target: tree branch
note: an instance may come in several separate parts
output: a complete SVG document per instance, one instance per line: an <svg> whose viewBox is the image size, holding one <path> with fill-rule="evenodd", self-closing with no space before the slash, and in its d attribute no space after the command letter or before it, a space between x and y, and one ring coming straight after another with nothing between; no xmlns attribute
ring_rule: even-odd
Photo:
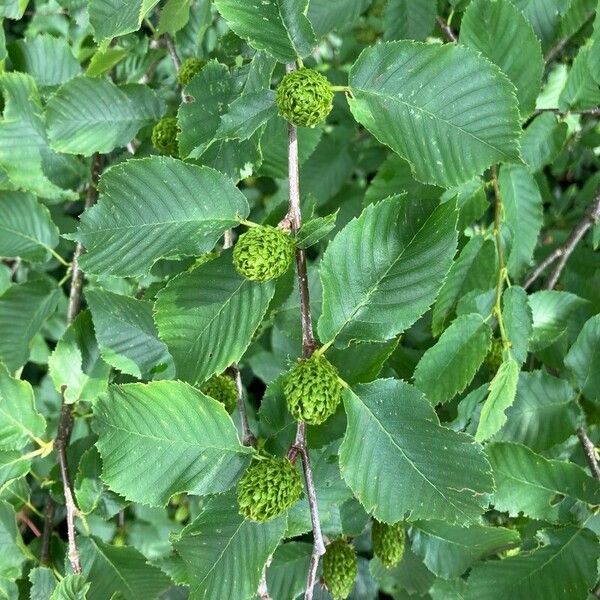
<svg viewBox="0 0 600 600"><path fill-rule="evenodd" d="M597 479L600 480L600 468L596 459L595 448L593 443L588 436L586 428L583 426L578 428L577 434L581 444L592 475Z"/></svg>
<svg viewBox="0 0 600 600"><path fill-rule="evenodd" d="M442 18L438 16L436 19L437 23L450 42L457 43L458 39L456 35L446 21Z"/></svg>
<svg viewBox="0 0 600 600"><path fill-rule="evenodd" d="M320 557L325 553L325 548L320 523L316 494L306 439L306 427L304 422L300 421L297 426L296 438L294 444L290 450L289 456L293 459L298 453L301 457L306 489L309 505L314 542L306 584L304 600L312 600ZM297 233L302 225L300 202L299 167L297 130L292 124L288 124L288 159L289 181L289 205L287 214L281 223L289 227L293 233ZM314 336L311 317L306 258L305 253L302 249L296 248L295 258L300 299L302 334L302 353L305 358L310 357L318 346ZM293 71L296 67L293 62L286 66L287 73Z"/></svg>
<svg viewBox="0 0 600 600"><path fill-rule="evenodd" d="M179 58L172 38L170 34L166 33L163 36L166 46L174 66L176 72L179 72L181 64L181 62Z"/></svg>
<svg viewBox="0 0 600 600"><path fill-rule="evenodd" d="M545 63L547 64L553 60L558 54L560 54L573 37L579 33L591 19L595 16L596 12L595 10L591 10L585 15L584 20L580 27L570 35L560 39L554 46L549 49L544 57Z"/></svg>
<svg viewBox="0 0 600 600"><path fill-rule="evenodd" d="M76 541L75 518L77 514L77 510L70 484L68 462L66 450L69 444L73 422L71 406L65 402L63 388L61 396L61 408L56 437L54 445L56 449L64 493L64 497L67 514L68 556L72 568L75 573L80 574L81 568ZM83 279L83 273L79 266L79 259L84 249L82 244L78 242L75 249L71 266L71 281L67 311L67 326L72 324L80 310ZM42 539L41 561L46 565L49 561L50 539L53 527L54 509L54 502L50 496L47 502L44 514L44 525ZM92 156L91 171L91 181L86 192L85 209L90 208L98 199L97 183L102 169L102 157L97 153Z"/></svg>

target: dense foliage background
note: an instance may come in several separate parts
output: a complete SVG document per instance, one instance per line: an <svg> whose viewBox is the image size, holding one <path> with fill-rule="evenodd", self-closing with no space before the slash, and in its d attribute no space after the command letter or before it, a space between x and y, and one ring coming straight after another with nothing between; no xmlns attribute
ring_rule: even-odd
<svg viewBox="0 0 600 600"><path fill-rule="evenodd" d="M310 567L326 544L344 536L358 553L358 574L351 599L586 600L598 587L600 476L594 444L600 436L600 36L595 0L2 0L0 160L0 557L0 597L10 599L261 599L331 598L319 580L313 590ZM261 524L239 515L234 486L255 456L289 454L302 474L314 479L319 519L306 494L286 514ZM287 410L283 392L286 370L318 348L346 382L343 404L323 426L298 426ZM297 264L279 279L263 283L243 279L233 267L231 245L254 222L293 229ZM333 112L315 128L291 128L276 110L275 89L287 69L303 64L324 74L336 89ZM407 539L402 561L388 569L372 554L372 519L403 525ZM223 372L238 383L242 396L232 414L199 390L204 382ZM177 117L177 156L160 155L151 145L152 128L162 116ZM182 88L180 63L193 56L204 66ZM296 203L295 168L300 165L301 229Z"/></svg>

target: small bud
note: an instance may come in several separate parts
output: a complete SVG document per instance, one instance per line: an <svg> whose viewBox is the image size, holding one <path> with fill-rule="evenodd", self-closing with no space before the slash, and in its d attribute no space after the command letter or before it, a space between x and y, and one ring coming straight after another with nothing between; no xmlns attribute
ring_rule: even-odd
<svg viewBox="0 0 600 600"><path fill-rule="evenodd" d="M276 101L280 114L291 123L296 126L313 127L324 121L332 109L332 103L334 94L330 84L326 77L311 68L301 68L285 75L276 90Z"/></svg>
<svg viewBox="0 0 600 600"><path fill-rule="evenodd" d="M353 546L343 538L338 538L327 546L325 554L323 558L323 579L326 586L334 600L345 600L349 595L352 590L357 574L357 559L355 550Z"/></svg>
<svg viewBox="0 0 600 600"><path fill-rule="evenodd" d="M268 225L263 225L250 228L246 233L241 235L234 248L233 255L233 262L238 273L248 279L263 282L280 277L289 269L293 259L295 246L293 240L290 235L279 229Z"/></svg>
<svg viewBox="0 0 600 600"><path fill-rule="evenodd" d="M250 520L260 522L267 521L280 515L290 508L300 497L303 489L302 478L296 469L287 458L271 458L263 460L259 460L251 464L238 483L238 501L240 514Z"/></svg>
<svg viewBox="0 0 600 600"><path fill-rule="evenodd" d="M178 147L177 136L179 131L176 117L164 117L157 122L152 131L151 140L155 149L164 154L171 155L178 155Z"/></svg>
<svg viewBox="0 0 600 600"><path fill-rule="evenodd" d="M309 358L299 360L286 376L283 387L289 411L296 419L312 425L319 425L328 419L335 411L342 399L343 385L339 378L337 370L324 356L313 355Z"/></svg>
<svg viewBox="0 0 600 600"><path fill-rule="evenodd" d="M398 523L391 525L374 520L371 536L372 540L373 552L388 569L400 563L404 554L405 546L405 532L402 523Z"/></svg>
<svg viewBox="0 0 600 600"><path fill-rule="evenodd" d="M225 409L230 413L236 408L238 394L236 385L233 379L227 375L214 375L199 388L203 393L211 397L224 405Z"/></svg>
<svg viewBox="0 0 600 600"><path fill-rule="evenodd" d="M205 61L195 57L190 57L183 61L180 67L177 78L179 83L183 86L186 86L193 78L196 74L200 72L205 65Z"/></svg>

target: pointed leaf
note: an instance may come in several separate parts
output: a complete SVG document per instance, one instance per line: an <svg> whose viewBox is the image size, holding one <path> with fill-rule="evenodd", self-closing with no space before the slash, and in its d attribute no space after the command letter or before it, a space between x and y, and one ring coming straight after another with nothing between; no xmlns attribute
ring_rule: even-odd
<svg viewBox="0 0 600 600"><path fill-rule="evenodd" d="M596 402L600 401L600 315L596 315L585 323L578 337L565 358L565 364L575 376L578 387L588 399Z"/></svg>
<svg viewBox="0 0 600 600"><path fill-rule="evenodd" d="M86 583L86 579L81 575L70 574L65 576L58 584L50 596L49 600L87 600L88 596L87 593L90 587L90 583Z"/></svg>
<svg viewBox="0 0 600 600"><path fill-rule="evenodd" d="M386 4L383 17L384 31L384 40L399 40L404 39L423 40L432 33L434 27L437 14L437 4L436 0L422 0L416 3L409 0L396 0Z"/></svg>
<svg viewBox="0 0 600 600"><path fill-rule="evenodd" d="M510 351L511 356L520 366L524 363L527 357L530 338L532 333L533 323L532 312L528 302L528 296L524 289L518 286L512 286L505 290L502 299L502 315L507 337L511 344Z"/></svg>
<svg viewBox="0 0 600 600"><path fill-rule="evenodd" d="M138 30L143 19L158 2L158 0L89 0L89 20L94 30L94 38L98 42L136 31Z"/></svg>

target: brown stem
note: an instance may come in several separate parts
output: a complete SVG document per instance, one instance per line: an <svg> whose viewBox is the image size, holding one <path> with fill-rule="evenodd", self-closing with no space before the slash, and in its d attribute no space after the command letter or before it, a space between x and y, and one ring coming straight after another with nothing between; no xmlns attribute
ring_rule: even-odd
<svg viewBox="0 0 600 600"><path fill-rule="evenodd" d="M583 115L600 116L600 107L591 107L593 108L581 109L576 109L562 110L558 108L542 108L536 109L533 113L532 118L546 112L550 112L556 114L560 116L565 116L571 114L579 115Z"/></svg>
<svg viewBox="0 0 600 600"><path fill-rule="evenodd" d="M560 54L573 37L579 33L591 19L595 16L596 12L595 10L591 10L585 15L584 20L579 28L570 35L560 39L555 45L548 50L544 57L546 64L550 62L559 54Z"/></svg>
<svg viewBox="0 0 600 600"><path fill-rule="evenodd" d="M560 248L560 254L556 263L546 283L545 288L552 291L558 281L567 262L580 240L584 237L588 230L600 220L600 189L593 202L586 211L583 217L573 230L567 240Z"/></svg>
<svg viewBox="0 0 600 600"><path fill-rule="evenodd" d="M267 582L266 577L266 571L269 565L270 565L271 559L269 559L266 564L262 571L258 589L257 592L258 598L261 600L272 600L268 590Z"/></svg>
<svg viewBox="0 0 600 600"><path fill-rule="evenodd" d="M69 479L69 471L66 450L69 444L73 421L70 405L65 402L63 388L61 402L61 409L54 446L57 453L64 493L64 498L67 512L68 556L74 572L80 574L81 569L78 551L76 543L75 519L77 511ZM67 326L72 324L80 310L83 279L83 273L79 266L79 259L84 249L79 241L75 249L71 267L71 281L67 313ZM46 504L44 516L44 527L42 537L42 543L41 560L44 565L49 563L50 538L52 533L54 510L54 502L50 496ZM90 208L98 199L97 183L102 169L102 156L96 153L92 156L91 171L91 181L86 194L85 209Z"/></svg>
<svg viewBox="0 0 600 600"><path fill-rule="evenodd" d="M306 491L308 499L313 533L313 547L307 579L304 600L312 600L320 557L325 553L325 548L321 530L316 493L306 439L306 427L304 422L298 421L295 441L288 454L293 460L299 453L302 462ZM300 200L298 143L297 130L292 124L288 124L288 160L289 182L289 201L288 212L281 225L289 227L293 233L297 233L302 225ZM318 346L313 332L307 272L306 257L304 251L297 247L295 256L300 300L302 335L302 353L305 358L310 357ZM287 73L297 69L293 62L286 66Z"/></svg>
<svg viewBox="0 0 600 600"><path fill-rule="evenodd" d="M577 433L579 439L582 447L591 472L595 478L600 480L600 468L596 459L595 448L593 443L588 436L586 428L583 426L578 428Z"/></svg>
<svg viewBox="0 0 600 600"><path fill-rule="evenodd" d="M179 58L172 38L170 34L165 33L163 37L168 51L176 71L179 72L180 66L181 66L181 62Z"/></svg>
<svg viewBox="0 0 600 600"><path fill-rule="evenodd" d="M562 252L561 248L557 248L550 254L537 266L524 283L523 286L524 289L528 289L539 277L546 269L549 266L560 256Z"/></svg>
<svg viewBox="0 0 600 600"><path fill-rule="evenodd" d="M243 395L243 388L240 371L237 364L235 362L226 370L233 379L236 385L237 393L237 404L240 416L243 438L242 442L246 446L254 446L256 443L256 439L250 427Z"/></svg>
<svg viewBox="0 0 600 600"><path fill-rule="evenodd" d="M455 43L459 40L456 35L448 24L445 20L438 16L436 20L440 28L445 34L449 41Z"/></svg>
<svg viewBox="0 0 600 600"><path fill-rule="evenodd" d="M35 537L40 537L42 534L37 527L25 513L21 512L17 515L19 521L28 527Z"/></svg>

